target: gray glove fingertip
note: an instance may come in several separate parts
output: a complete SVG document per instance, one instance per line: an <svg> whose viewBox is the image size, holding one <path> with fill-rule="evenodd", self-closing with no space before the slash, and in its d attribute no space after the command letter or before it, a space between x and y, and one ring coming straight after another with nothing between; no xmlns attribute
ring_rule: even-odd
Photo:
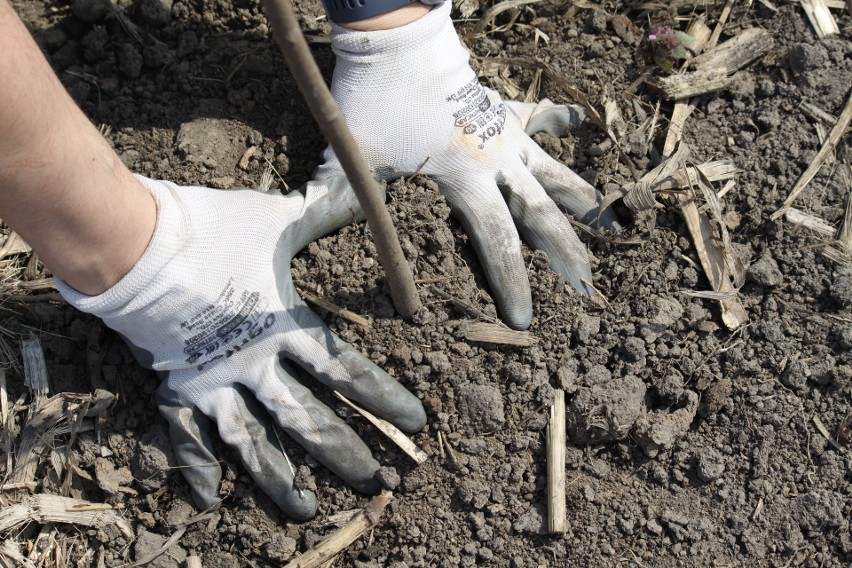
<svg viewBox="0 0 852 568"><path fill-rule="evenodd" d="M446 178L436 179L454 214L459 219L466 233L470 238L484 271L501 318L510 327L517 330L525 330L530 326L532 319L532 294L521 252L520 238L509 210L494 180L480 177L462 180Z"/></svg>
<svg viewBox="0 0 852 568"><path fill-rule="evenodd" d="M196 408L189 408L181 404L177 393L168 386L168 381L164 379L156 393L156 403L161 413L169 424L169 433L175 458L190 489L194 503L202 510L208 509L220 501L219 490L222 474L221 468L212 450L212 440L210 433L212 426L211 420Z"/></svg>
<svg viewBox="0 0 852 568"><path fill-rule="evenodd" d="M235 389L237 393L235 400L237 409L254 445L254 449L261 466L259 472L248 470L253 479L266 495L272 499L286 515L297 521L307 521L315 516L318 508L316 495L312 491L295 487L292 466L284 454L273 434L273 428L269 415L246 388L239 385Z"/></svg>
<svg viewBox="0 0 852 568"><path fill-rule="evenodd" d="M410 434L419 432L426 425L427 417L422 402L407 389L358 351L335 336L341 354L340 359L351 375L352 380L349 384L334 385L343 395L357 402L368 410L393 424L401 430Z"/></svg>
<svg viewBox="0 0 852 568"><path fill-rule="evenodd" d="M277 380L286 385L292 400L288 403L302 408L310 418L310 424L297 424L287 423L279 417L279 422L290 436L318 461L359 492L366 494L375 494L382 487L375 476L380 466L363 440L327 406L314 397L311 392L292 377L292 373L282 365L275 365L274 371L277 376ZM262 396L258 393L259 401L269 404L277 404L272 402L277 396ZM272 414L275 414L275 407L268 407Z"/></svg>

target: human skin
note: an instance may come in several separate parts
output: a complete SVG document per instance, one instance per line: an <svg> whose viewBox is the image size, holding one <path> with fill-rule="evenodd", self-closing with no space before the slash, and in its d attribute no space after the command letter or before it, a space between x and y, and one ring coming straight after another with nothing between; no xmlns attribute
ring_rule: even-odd
<svg viewBox="0 0 852 568"><path fill-rule="evenodd" d="M128 273L145 251L155 228L157 215L155 200L123 163L110 146L65 90L24 25L6 0L0 0L0 115L0 218L29 244L50 271L80 293L97 295L109 289ZM363 31L387 29L407 24L426 14L430 7L417 3L348 26Z"/></svg>
<svg viewBox="0 0 852 568"><path fill-rule="evenodd" d="M152 235L156 221L156 205L150 194L132 175L98 131L69 96L29 33L6 0L0 0L0 124L0 217L28 243L51 272L82 293L94 295L105 291L125 275L142 255Z"/></svg>

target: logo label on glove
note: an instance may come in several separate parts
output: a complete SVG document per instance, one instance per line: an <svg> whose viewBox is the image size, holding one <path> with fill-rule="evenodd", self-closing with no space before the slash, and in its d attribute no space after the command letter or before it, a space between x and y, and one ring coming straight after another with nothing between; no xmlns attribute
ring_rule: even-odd
<svg viewBox="0 0 852 568"><path fill-rule="evenodd" d="M185 340L184 353L188 354L187 363L191 365L198 364L198 370L202 370L205 365L224 357L230 357L249 342L260 335L275 323L275 314L265 312L265 303L258 292L243 291L238 294L230 280L215 302L191 319L181 323L181 328L194 334Z"/></svg>
<svg viewBox="0 0 852 568"><path fill-rule="evenodd" d="M487 141L502 132L506 118L506 108L502 102L494 106L488 96L487 92L476 78L447 98L447 102L457 102L464 105L461 109L453 113L454 123L456 127L462 128L464 133L468 135L477 134L480 140L479 148L482 149Z"/></svg>

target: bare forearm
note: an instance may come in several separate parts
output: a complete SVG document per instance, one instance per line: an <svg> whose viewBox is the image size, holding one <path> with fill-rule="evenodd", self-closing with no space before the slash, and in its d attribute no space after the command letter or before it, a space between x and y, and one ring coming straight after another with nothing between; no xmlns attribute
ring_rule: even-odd
<svg viewBox="0 0 852 568"><path fill-rule="evenodd" d="M390 12L373 17L368 19L342 24L345 27L360 31L376 31L396 28L412 22L423 16L431 10L431 6L424 5L418 2L404 6Z"/></svg>
<svg viewBox="0 0 852 568"><path fill-rule="evenodd" d="M52 272L83 293L94 294L104 291L126 274L143 252L152 234L156 218L156 207L152 197L133 176L66 92L23 25L5 0L0 0L0 110L0 217L29 243Z"/></svg>

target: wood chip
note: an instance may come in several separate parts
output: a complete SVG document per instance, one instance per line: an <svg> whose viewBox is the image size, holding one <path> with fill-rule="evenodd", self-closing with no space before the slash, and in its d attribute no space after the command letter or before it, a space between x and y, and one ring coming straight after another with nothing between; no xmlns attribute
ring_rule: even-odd
<svg viewBox="0 0 852 568"><path fill-rule="evenodd" d="M93 394L60 393L46 400L23 428L16 456L16 465L8 481L12 483L26 483L36 481L36 473L42 457L48 448L53 447L53 440L59 426L63 423L67 425L78 413L84 413L88 418L106 410L115 400L115 395L104 390L98 390Z"/></svg>
<svg viewBox="0 0 852 568"><path fill-rule="evenodd" d="M428 460L428 455L421 449L407 436L395 426L389 422L378 417L357 405L335 390L335 396L354 409L384 434L392 441L418 465Z"/></svg>
<svg viewBox="0 0 852 568"><path fill-rule="evenodd" d="M392 493L384 491L372 499L364 509L355 516L349 523L285 566L285 568L317 568L326 564L335 557L365 532L376 525L379 521L385 509L392 499Z"/></svg>
<svg viewBox="0 0 852 568"><path fill-rule="evenodd" d="M833 16L830 12L826 0L800 0L800 3L817 35L820 40L831 35L839 34L839 28Z"/></svg>
<svg viewBox="0 0 852 568"><path fill-rule="evenodd" d="M689 98L711 92L725 89L731 86L737 78L733 75L729 75L729 71L725 68L712 68L660 78L655 82L666 99L672 100Z"/></svg>
<svg viewBox="0 0 852 568"><path fill-rule="evenodd" d="M799 196L815 176L827 158L842 138L852 118L852 94L849 95L844 109L829 134L827 139L809 166L799 179L791 191L781 208L772 214L770 218L776 220L785 214Z"/></svg>
<svg viewBox="0 0 852 568"><path fill-rule="evenodd" d="M36 565L29 559L21 553L19 545L11 538L5 538L0 546L0 566L15 566L21 568L36 568ZM7 558L10 562L8 564L1 559Z"/></svg>
<svg viewBox="0 0 852 568"><path fill-rule="evenodd" d="M785 221L797 227L802 227L828 238L833 238L837 232L835 228L822 219L813 215L808 214L796 208L791 208L785 212Z"/></svg>
<svg viewBox="0 0 852 568"><path fill-rule="evenodd" d="M566 468L565 463L566 457L566 412L564 391L557 389L554 393L554 402L550 409L550 419L546 433L547 477L548 512L548 533L553 534L562 534L566 532L567 511L566 506Z"/></svg>
<svg viewBox="0 0 852 568"><path fill-rule="evenodd" d="M319 307L337 316L368 329L372 327L372 321L368 318L359 315L335 304L327 299L307 291L301 288L297 288L298 293L302 299Z"/></svg>
<svg viewBox="0 0 852 568"><path fill-rule="evenodd" d="M759 497L758 501L752 514L750 518L754 522L758 517L762 511L764 504L764 497Z"/></svg>
<svg viewBox="0 0 852 568"><path fill-rule="evenodd" d="M431 293L448 302L456 308L468 316L474 318L494 322L494 318L489 316L483 312L476 306L472 303L452 295L435 286L430 286L429 290Z"/></svg>
<svg viewBox="0 0 852 568"><path fill-rule="evenodd" d="M5 532L32 522L41 524L52 523L63 523L98 528L104 528L110 525L116 526L129 541L135 535L128 523L121 517L119 512L108 506L105 510L102 504L97 504L77 499L46 494L25 496L20 502L0 509L0 532Z"/></svg>
<svg viewBox="0 0 852 568"><path fill-rule="evenodd" d="M464 334L465 339L478 342L518 346L521 347L529 347L536 344L538 340L528 332L512 330L501 325L478 322L467 324Z"/></svg>
<svg viewBox="0 0 852 568"><path fill-rule="evenodd" d="M691 21L686 32L692 38L692 42L687 48L692 54L699 54L704 49L712 34L712 32L706 24L703 16Z"/></svg>
<svg viewBox="0 0 852 568"><path fill-rule="evenodd" d="M41 405L49 390L49 385L48 378L43 350L39 338L32 334L29 338L21 340L21 350L24 366L24 384L33 392L36 408Z"/></svg>
<svg viewBox="0 0 852 568"><path fill-rule="evenodd" d="M707 45L707 49L712 49L716 46L721 35L722 30L730 15L734 4L737 0L727 0L720 16L714 29L711 37Z"/></svg>
<svg viewBox="0 0 852 568"><path fill-rule="evenodd" d="M7 237L0 251L0 260L16 254L27 254L31 252L31 249L27 243L15 232L11 231Z"/></svg>
<svg viewBox="0 0 852 568"><path fill-rule="evenodd" d="M845 209L844 215L841 221L837 239L838 243L845 249L847 253L852 254L852 166L848 163L844 163L839 167L839 172L845 183L847 190Z"/></svg>
<svg viewBox="0 0 852 568"><path fill-rule="evenodd" d="M743 31L733 38L694 58L692 64L696 70L703 71L713 69L724 68L730 73L737 71L763 56L771 50L774 44L772 37L768 31L761 28L750 28Z"/></svg>
<svg viewBox="0 0 852 568"><path fill-rule="evenodd" d="M727 295L735 289L727 270L728 262L724 257L724 252L717 246L717 238L707 216L699 212L694 199L685 193L678 195L682 214L695 246L701 264L714 291ZM675 150L682 135L684 122L694 107L683 99L675 103L664 147L664 156L670 156ZM738 296L719 300L723 322L729 330L737 330L747 321L747 313Z"/></svg>
<svg viewBox="0 0 852 568"><path fill-rule="evenodd" d="M473 29L473 34L481 34L494 18L501 13L509 10L518 8L525 5L539 2L542 0L506 0L495 5L488 9L481 17Z"/></svg>

